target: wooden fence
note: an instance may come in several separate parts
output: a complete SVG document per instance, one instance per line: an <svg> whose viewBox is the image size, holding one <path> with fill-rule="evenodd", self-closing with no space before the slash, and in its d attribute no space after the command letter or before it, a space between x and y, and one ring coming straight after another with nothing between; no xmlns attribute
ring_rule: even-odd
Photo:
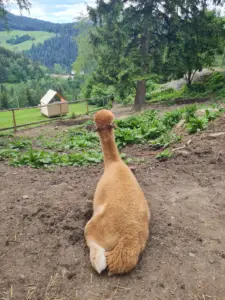
<svg viewBox="0 0 225 300"><path fill-rule="evenodd" d="M75 101L67 102L58 102L57 105L60 105L60 116L58 117L47 118L47 116L45 120L43 120L32 122L27 122L23 123L19 118L17 115L18 110L19 111L28 111L28 116L29 114L29 110L33 110L35 109L39 110L40 117L42 116L41 112L41 108L43 107L47 107L53 105L55 105L55 103L50 104L46 105L42 105L31 107L17 108L13 108L6 110L0 110L0 131L11 130L13 129L15 134L17 132L18 128L19 128L46 123L55 122L59 120L71 119L71 118L89 114L94 112L100 109L101 108L93 105L90 105L90 101L92 101L101 100L103 105L100 107L104 107L108 105L110 98L111 100L111 96L106 97L102 98L95 98L83 99ZM78 104L80 103L84 103L84 112L75 113L77 112L75 111L71 113L69 108L69 111L66 115L64 115L63 112L62 106L66 104L67 105L68 104L70 109L70 107L74 104ZM10 126L8 126L9 120L7 119L11 119ZM5 119L5 124L7 124L8 125L4 125L4 121Z"/></svg>

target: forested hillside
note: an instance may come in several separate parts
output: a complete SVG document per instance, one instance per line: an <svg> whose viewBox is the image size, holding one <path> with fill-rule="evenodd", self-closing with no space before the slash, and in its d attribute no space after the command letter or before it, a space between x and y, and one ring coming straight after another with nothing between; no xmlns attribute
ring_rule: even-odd
<svg viewBox="0 0 225 300"><path fill-rule="evenodd" d="M77 34L77 30L74 23L62 24L57 24L21 16L16 16L10 13L8 13L5 20L0 20L0 31L4 32L4 36L1 40L1 32L0 37L1 46L17 51L21 51L25 50L24 54L33 60L42 64L53 70L55 64L59 64L66 72L71 72L71 64L75 61L77 54L77 47L74 38ZM7 33L6 29L13 30L17 30L15 36ZM43 39L34 34L31 32L43 32ZM52 35L46 36L45 32L52 33ZM17 42L16 45L12 44L12 40ZM22 39L23 36L27 36L26 40ZM55 32L56 36L52 36Z"/></svg>
<svg viewBox="0 0 225 300"><path fill-rule="evenodd" d="M59 64L66 72L70 72L72 63L74 62L77 56L77 48L76 43L71 34L67 33L68 34L58 34L57 36L50 39L46 40L43 44L33 45L31 49L23 53L33 60L42 64L46 66L51 69L53 69L55 64Z"/></svg>
<svg viewBox="0 0 225 300"><path fill-rule="evenodd" d="M1 47L0 48L0 83L13 83L24 82L31 79L38 79L44 76L44 70L37 63L33 62L29 59L20 54L15 53Z"/></svg>

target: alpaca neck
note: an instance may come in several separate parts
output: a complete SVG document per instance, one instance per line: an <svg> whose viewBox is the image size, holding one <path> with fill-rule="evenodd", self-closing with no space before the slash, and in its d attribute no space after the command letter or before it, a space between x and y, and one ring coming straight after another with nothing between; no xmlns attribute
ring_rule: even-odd
<svg viewBox="0 0 225 300"><path fill-rule="evenodd" d="M122 158L120 158L116 143L115 142L114 132L113 129L108 129L110 130L101 130L99 133L102 149L104 156L104 162L106 168L110 163L117 161L118 161Z"/></svg>

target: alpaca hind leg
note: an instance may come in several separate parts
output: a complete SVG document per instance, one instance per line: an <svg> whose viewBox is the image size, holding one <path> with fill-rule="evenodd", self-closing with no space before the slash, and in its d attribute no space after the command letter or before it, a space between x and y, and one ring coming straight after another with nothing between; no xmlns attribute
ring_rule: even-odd
<svg viewBox="0 0 225 300"><path fill-rule="evenodd" d="M85 228L85 238L88 246L90 250L90 257L91 263L94 269L99 273L100 273L107 268L107 263L105 255L105 250L113 248L118 238L119 237L115 234L112 235L112 231L114 234L114 231L110 225L107 220L107 216L102 216L101 213L92 217L86 225Z"/></svg>
<svg viewBox="0 0 225 300"><path fill-rule="evenodd" d="M108 267L107 266L105 254L105 249L98 245L96 242L92 241L87 243L90 249L90 257L91 263L93 267L99 274L104 270Z"/></svg>

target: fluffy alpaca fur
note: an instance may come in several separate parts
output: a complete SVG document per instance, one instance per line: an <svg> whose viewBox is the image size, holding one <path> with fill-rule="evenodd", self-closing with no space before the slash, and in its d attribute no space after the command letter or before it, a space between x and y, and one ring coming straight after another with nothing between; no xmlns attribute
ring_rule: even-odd
<svg viewBox="0 0 225 300"><path fill-rule="evenodd" d="M109 275L126 273L132 270L138 262L140 254L145 248L149 233L149 227L150 215L148 205L143 193L135 177L131 171L120 158L115 141L113 128L115 127L113 123L114 115L109 110L102 110L96 113L95 118L96 127L100 137L102 149L104 154L104 172L97 186L94 198L93 209L94 213L90 221L86 224L85 231L85 236L87 244L90 250L90 259L93 267L99 274L108 267Z"/></svg>

